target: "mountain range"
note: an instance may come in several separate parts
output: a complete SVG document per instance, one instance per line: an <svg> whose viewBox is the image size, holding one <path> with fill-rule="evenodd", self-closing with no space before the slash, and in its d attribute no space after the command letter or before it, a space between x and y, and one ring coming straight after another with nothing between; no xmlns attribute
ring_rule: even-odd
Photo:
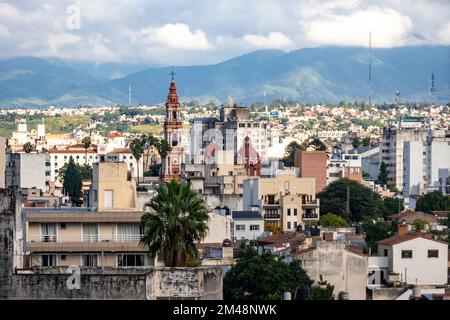
<svg viewBox="0 0 450 320"><path fill-rule="evenodd" d="M179 66L173 67L179 95L182 101L198 100L202 102L213 100L220 103L225 102L228 96L232 96L235 101L246 104L253 102L269 102L276 98L315 103L337 103L341 101L367 100L369 93L369 55L367 47L331 47L306 48L288 52L277 50L259 50L213 65ZM0 61L0 107L33 107L53 105L60 106L128 104L128 89L131 84L133 104L154 104L163 103L167 95L172 67L161 67L148 65L120 63L94 64L50 58L20 57ZM371 85L372 101L393 103L395 91L400 91L400 100L422 103L430 99L431 73L435 74L436 93L433 101L445 103L450 102L450 46L409 46L393 48L377 48L371 50L371 62L372 78Z"/></svg>

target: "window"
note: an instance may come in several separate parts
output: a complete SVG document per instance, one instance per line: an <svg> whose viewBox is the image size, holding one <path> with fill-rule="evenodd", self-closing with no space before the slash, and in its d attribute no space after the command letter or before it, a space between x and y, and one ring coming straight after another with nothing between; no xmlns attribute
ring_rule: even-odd
<svg viewBox="0 0 450 320"><path fill-rule="evenodd" d="M236 230L239 231L245 231L245 225L236 225Z"/></svg>
<svg viewBox="0 0 450 320"><path fill-rule="evenodd" d="M97 242L98 240L98 225L95 223L84 223L82 224L83 234L83 242Z"/></svg>
<svg viewBox="0 0 450 320"><path fill-rule="evenodd" d="M294 224L294 228L297 228L297 222L295 220Z"/></svg>
<svg viewBox="0 0 450 320"><path fill-rule="evenodd" d="M104 193L105 199L104 198L105 203L105 208L114 208L114 191L112 190L105 190L105 195Z"/></svg>
<svg viewBox="0 0 450 320"><path fill-rule="evenodd" d="M384 249L384 256L388 256L388 249Z"/></svg>
<svg viewBox="0 0 450 320"><path fill-rule="evenodd" d="M291 214L291 210L289 207L287 210L287 215L290 216Z"/></svg>
<svg viewBox="0 0 450 320"><path fill-rule="evenodd" d="M437 250L431 249L433 250L428 250L428 258L438 258L439 256L439 251Z"/></svg>
<svg viewBox="0 0 450 320"><path fill-rule="evenodd" d="M55 242L57 241L56 230L56 224L52 223L48 223L46 224L41 224L41 241L46 242Z"/></svg>
<svg viewBox="0 0 450 320"><path fill-rule="evenodd" d="M137 223L121 223L117 224L117 233L118 237L117 241L121 242L128 241L139 241L143 233L143 227L141 224Z"/></svg>
<svg viewBox="0 0 450 320"><path fill-rule="evenodd" d="M245 123L239 123L239 126L240 128L245 127Z"/></svg>
<svg viewBox="0 0 450 320"><path fill-rule="evenodd" d="M82 257L82 266L87 267L96 267L98 266L97 255L93 254L83 254Z"/></svg>
<svg viewBox="0 0 450 320"><path fill-rule="evenodd" d="M142 254L118 254L117 257L118 261L117 262L119 267L138 266L144 266L144 255Z"/></svg>
<svg viewBox="0 0 450 320"><path fill-rule="evenodd" d="M41 265L44 267L56 267L56 255L42 255L42 261Z"/></svg>
<svg viewBox="0 0 450 320"><path fill-rule="evenodd" d="M61 254L60 257L61 261L66 261L66 255L65 254Z"/></svg>
<svg viewBox="0 0 450 320"><path fill-rule="evenodd" d="M250 225L250 231L259 231L260 229L259 230L259 225Z"/></svg>
<svg viewBox="0 0 450 320"><path fill-rule="evenodd" d="M294 210L294 216L297 216L297 208L292 209Z"/></svg>
<svg viewBox="0 0 450 320"><path fill-rule="evenodd" d="M291 223L289 220L287 223L287 229L291 229Z"/></svg>
<svg viewBox="0 0 450 320"><path fill-rule="evenodd" d="M66 229L66 223L60 223L60 229Z"/></svg>
<svg viewBox="0 0 450 320"><path fill-rule="evenodd" d="M401 254L402 256L402 258L412 258L412 250L402 250Z"/></svg>

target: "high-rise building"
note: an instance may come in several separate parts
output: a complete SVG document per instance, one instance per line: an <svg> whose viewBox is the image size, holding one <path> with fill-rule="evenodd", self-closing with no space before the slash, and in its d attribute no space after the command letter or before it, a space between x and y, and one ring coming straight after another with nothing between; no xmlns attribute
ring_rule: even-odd
<svg viewBox="0 0 450 320"><path fill-rule="evenodd" d="M385 162L387 166L388 178L388 185L395 186L398 190L402 190L403 186L403 150L405 141L424 141L431 126L430 118L418 117L404 117L396 120L389 121L387 125L383 128L383 132L381 150L381 161Z"/></svg>
<svg viewBox="0 0 450 320"><path fill-rule="evenodd" d="M316 193L317 193L323 190L327 184L327 155L326 151L299 151L295 153L294 165L300 168L300 177L305 178L316 178Z"/></svg>

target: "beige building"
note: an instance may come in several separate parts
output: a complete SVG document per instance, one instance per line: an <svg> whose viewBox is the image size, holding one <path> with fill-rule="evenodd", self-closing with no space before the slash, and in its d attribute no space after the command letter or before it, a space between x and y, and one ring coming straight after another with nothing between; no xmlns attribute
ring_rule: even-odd
<svg viewBox="0 0 450 320"><path fill-rule="evenodd" d="M284 231L292 231L297 229L297 226L308 220L319 220L319 199L316 198L315 193L316 188L315 183L315 178L301 178L297 177L293 174L278 174L278 177L268 178L257 178L249 179L244 181L244 210L252 210L256 207L263 215L265 222L265 227L272 226L280 227Z"/></svg>
<svg viewBox="0 0 450 320"><path fill-rule="evenodd" d="M90 207L78 208L67 207L53 208L23 208L25 220L25 232L26 242L24 250L26 252L25 267L38 266L53 267L75 265L88 267L103 266L119 267L152 265L153 261L148 255L148 249L139 243L143 233L140 222L143 212L136 209L136 190L135 183L129 176L126 163L99 163L94 165L93 172L93 181L90 193Z"/></svg>

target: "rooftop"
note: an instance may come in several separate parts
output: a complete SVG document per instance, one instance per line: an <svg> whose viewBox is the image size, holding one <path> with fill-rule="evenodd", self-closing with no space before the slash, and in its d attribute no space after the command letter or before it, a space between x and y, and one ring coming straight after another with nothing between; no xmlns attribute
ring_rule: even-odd
<svg viewBox="0 0 450 320"><path fill-rule="evenodd" d="M261 220L263 219L261 215L260 215L258 211L233 211L232 214L232 218L236 220L237 219L261 219Z"/></svg>
<svg viewBox="0 0 450 320"><path fill-rule="evenodd" d="M428 240L433 241L447 245L449 243L446 242L434 239L431 233L415 232L411 232L403 235L399 235L397 234L389 238L387 238L377 242L378 244L387 245L396 245L401 243L419 238L427 239Z"/></svg>

